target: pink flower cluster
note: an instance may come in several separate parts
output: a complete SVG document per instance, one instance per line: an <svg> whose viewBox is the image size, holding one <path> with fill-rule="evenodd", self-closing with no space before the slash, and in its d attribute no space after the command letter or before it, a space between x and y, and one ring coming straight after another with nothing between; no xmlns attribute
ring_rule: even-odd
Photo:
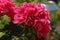
<svg viewBox="0 0 60 40"><path fill-rule="evenodd" d="M6 14L8 17L13 18L15 13L17 12L14 12L18 9L18 5L17 7L16 4L11 1L13 0L0 0L0 17L3 13Z"/></svg>
<svg viewBox="0 0 60 40"><path fill-rule="evenodd" d="M35 4L37 3L26 3L26 2L21 5L22 6L17 6L16 4L11 1L13 0L8 0L4 1L4 0L3 1L1 0L0 3L0 15L2 15L2 13L3 13L12 19L12 22L15 24L21 24L22 23L29 26L33 27L37 32L37 36L40 37L45 37L47 34L51 29L50 25L50 21L49 18L50 20L49 12L45 9L43 5L39 3Z"/></svg>

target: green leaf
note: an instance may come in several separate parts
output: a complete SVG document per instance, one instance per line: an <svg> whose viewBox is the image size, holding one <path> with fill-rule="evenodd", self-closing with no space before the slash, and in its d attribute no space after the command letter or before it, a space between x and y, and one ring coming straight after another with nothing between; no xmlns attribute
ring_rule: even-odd
<svg viewBox="0 0 60 40"><path fill-rule="evenodd" d="M1 17L1 23L5 25L8 24L9 24L10 20L11 19L7 16L5 15Z"/></svg>
<svg viewBox="0 0 60 40"><path fill-rule="evenodd" d="M0 24L0 29L1 31L4 27L4 25L2 24Z"/></svg>
<svg viewBox="0 0 60 40"><path fill-rule="evenodd" d="M0 38L6 34L4 32L0 32Z"/></svg>

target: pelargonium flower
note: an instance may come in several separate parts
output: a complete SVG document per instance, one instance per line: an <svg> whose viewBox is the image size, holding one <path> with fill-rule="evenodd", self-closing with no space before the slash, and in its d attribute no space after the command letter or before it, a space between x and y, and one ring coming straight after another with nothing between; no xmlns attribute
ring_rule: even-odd
<svg viewBox="0 0 60 40"><path fill-rule="evenodd" d="M41 19L39 20L35 20L34 28L36 29L38 37L45 37L47 34L51 29L50 25L50 21L45 19Z"/></svg>
<svg viewBox="0 0 60 40"><path fill-rule="evenodd" d="M1 16L3 11L2 11L4 6L1 4L0 5L0 16Z"/></svg>
<svg viewBox="0 0 60 40"><path fill-rule="evenodd" d="M29 26L33 27L37 32L37 36L40 38L41 37L45 37L47 34L51 29L50 24L50 19L49 21L50 18L49 13L45 8L44 6L39 3L38 4L34 3L26 3L26 2L22 4L22 5L18 7L17 5L16 7L16 4L11 2L10 0L2 0L4 1L0 0L1 4L0 2L0 16L2 12L3 13L12 19L14 20L12 20L14 24L21 24L22 23ZM5 1L6 1L6 2L5 3Z"/></svg>
<svg viewBox="0 0 60 40"><path fill-rule="evenodd" d="M16 24L20 24L26 22L27 18L26 12L24 15L23 13L21 14L17 13L19 14L15 14L14 17L13 23Z"/></svg>
<svg viewBox="0 0 60 40"><path fill-rule="evenodd" d="M16 6L16 4L11 2L4 2L6 3L1 3L1 7L0 5L1 9L0 7L0 12L2 12L6 15L12 19L13 19L13 18L16 12L17 13L18 13L17 9L20 7Z"/></svg>
<svg viewBox="0 0 60 40"><path fill-rule="evenodd" d="M3 10L6 15L11 18L13 18L15 13L16 13L15 10L16 12L16 8L18 8L15 4L7 2L4 4L4 9Z"/></svg>
<svg viewBox="0 0 60 40"><path fill-rule="evenodd" d="M34 3L23 3L20 7L18 12L19 13L15 14L13 22L16 24L19 24L24 23L25 25L32 26L37 32L37 36L40 37L45 37L47 34L51 29L50 24L50 19L49 21L50 18L49 13L45 8L44 6L39 3L38 4Z"/></svg>
<svg viewBox="0 0 60 40"><path fill-rule="evenodd" d="M13 4L13 0L0 0L0 13L2 16L2 13L5 14L12 19L15 13L17 13L17 10L15 10L19 8L18 7L14 2Z"/></svg>
<svg viewBox="0 0 60 40"><path fill-rule="evenodd" d="M13 2L13 0L0 0L0 3L11 2Z"/></svg>

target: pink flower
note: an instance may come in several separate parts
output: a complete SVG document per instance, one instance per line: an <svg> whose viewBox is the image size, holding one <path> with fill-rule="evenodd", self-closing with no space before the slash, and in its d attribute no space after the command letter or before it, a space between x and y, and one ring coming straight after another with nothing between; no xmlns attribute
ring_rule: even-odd
<svg viewBox="0 0 60 40"><path fill-rule="evenodd" d="M19 13L15 14L13 22L15 24L20 24L26 22L27 18L27 13L20 13L18 14Z"/></svg>
<svg viewBox="0 0 60 40"><path fill-rule="evenodd" d="M13 0L0 0L0 3L11 2L13 2Z"/></svg>
<svg viewBox="0 0 60 40"><path fill-rule="evenodd" d="M3 11L2 11L4 6L1 4L0 5L0 17L3 13Z"/></svg>
<svg viewBox="0 0 60 40"><path fill-rule="evenodd" d="M24 23L26 25L31 26L37 31L37 35L40 39L40 37L45 37L50 30L51 30L50 23L49 19L50 19L49 13L44 7L44 6L38 3L39 4L31 3L24 3L20 6L19 11L16 15L15 13L14 20L13 22L16 24L19 24Z"/></svg>
<svg viewBox="0 0 60 40"><path fill-rule="evenodd" d="M22 23L29 26L33 27L37 32L37 36L40 38L41 37L45 37L50 30L51 30L50 23L49 19L50 19L49 13L45 8L44 6L39 3L38 4L34 3L26 3L26 2L21 5L22 6L17 6L16 4L11 1L13 0L2 0L4 1L0 0L1 4L0 2L0 16L2 12L3 13L9 17L10 19L11 17L11 21L12 20L14 24L21 24ZM6 1L6 2L5 3L5 1Z"/></svg>
<svg viewBox="0 0 60 40"><path fill-rule="evenodd" d="M49 20L41 19L40 20L36 20L34 26L35 30L36 29L38 37L40 38L41 37L45 37L47 34L51 29L50 25L50 21Z"/></svg>
<svg viewBox="0 0 60 40"><path fill-rule="evenodd" d="M3 11L3 13L12 19L13 19L13 18L15 14L16 12L17 14L17 10L15 10L19 7L16 6L16 4L8 2L7 2L5 3L4 3L2 11Z"/></svg>
<svg viewBox="0 0 60 40"><path fill-rule="evenodd" d="M10 17L11 19L13 17L15 8L16 6L13 2L12 4L12 0L0 0L0 11L2 16L2 12L3 13Z"/></svg>

